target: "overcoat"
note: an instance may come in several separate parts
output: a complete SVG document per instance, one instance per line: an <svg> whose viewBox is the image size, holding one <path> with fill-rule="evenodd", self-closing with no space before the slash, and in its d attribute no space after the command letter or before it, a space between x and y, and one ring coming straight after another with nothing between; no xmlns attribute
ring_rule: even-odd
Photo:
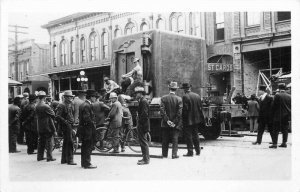
<svg viewBox="0 0 300 192"><path fill-rule="evenodd" d="M197 94L192 92L188 92L184 94L182 98L183 104L183 110L182 114L183 118L183 124L186 125L195 125L204 122L204 116L202 110L202 104L201 97Z"/></svg>
<svg viewBox="0 0 300 192"><path fill-rule="evenodd" d="M94 115L92 107L92 104L90 103L91 102L87 100L79 106L79 128L77 132L78 136L84 140L90 140L94 139L95 135L96 127L95 129Z"/></svg>
<svg viewBox="0 0 300 192"><path fill-rule="evenodd" d="M56 133L56 129L54 123L55 114L53 110L52 110L50 106L43 102L39 102L36 106L37 124L38 129L38 133L50 133L54 134L55 131Z"/></svg>
<svg viewBox="0 0 300 192"><path fill-rule="evenodd" d="M150 132L150 128L149 111L149 105L147 100L144 97L139 100L138 111L137 109L138 115L138 130L142 131L142 133Z"/></svg>
<svg viewBox="0 0 300 192"><path fill-rule="evenodd" d="M110 118L110 126L112 129L119 128L122 126L122 121L123 111L121 103L119 101L115 101L112 105L110 111L108 115L108 118Z"/></svg>

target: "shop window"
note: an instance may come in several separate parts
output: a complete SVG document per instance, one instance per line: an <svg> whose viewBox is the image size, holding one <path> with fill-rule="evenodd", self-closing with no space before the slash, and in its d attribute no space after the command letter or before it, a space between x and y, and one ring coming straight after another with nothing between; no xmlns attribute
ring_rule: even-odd
<svg viewBox="0 0 300 192"><path fill-rule="evenodd" d="M108 33L106 32L105 31L102 35L102 59L107 59L108 57L108 42L109 38L108 37Z"/></svg>
<svg viewBox="0 0 300 192"><path fill-rule="evenodd" d="M86 61L86 52L85 39L83 36L80 41L80 51L81 61L82 63Z"/></svg>
<svg viewBox="0 0 300 192"><path fill-rule="evenodd" d="M75 63L75 45L74 40L71 40L70 45L70 63L73 64Z"/></svg>
<svg viewBox="0 0 300 192"><path fill-rule="evenodd" d="M67 53L66 42L65 40L62 40L60 44L60 60L61 66L65 66L66 64Z"/></svg>
<svg viewBox="0 0 300 192"><path fill-rule="evenodd" d="M277 21L281 21L290 20L291 18L291 12L277 12Z"/></svg>
<svg viewBox="0 0 300 192"><path fill-rule="evenodd" d="M145 31L149 30L149 25L148 27L147 22L146 24L145 22L141 24L141 31Z"/></svg>
<svg viewBox="0 0 300 192"><path fill-rule="evenodd" d="M94 31L90 36L90 45L89 43L90 49L90 61L94 61L98 60L97 56L98 46L98 37L96 33Z"/></svg>
<svg viewBox="0 0 300 192"><path fill-rule="evenodd" d="M165 29L164 21L162 19L158 19L156 23L156 28L161 30Z"/></svg>
<svg viewBox="0 0 300 192"><path fill-rule="evenodd" d="M215 38L216 36L216 41L219 41L224 40L224 13L222 12L217 12L216 15L216 33Z"/></svg>
<svg viewBox="0 0 300 192"><path fill-rule="evenodd" d="M57 65L57 47L55 43L54 42L53 49L53 66L56 67Z"/></svg>
<svg viewBox="0 0 300 192"><path fill-rule="evenodd" d="M259 25L260 23L260 12L247 12L246 19L247 17L247 26Z"/></svg>

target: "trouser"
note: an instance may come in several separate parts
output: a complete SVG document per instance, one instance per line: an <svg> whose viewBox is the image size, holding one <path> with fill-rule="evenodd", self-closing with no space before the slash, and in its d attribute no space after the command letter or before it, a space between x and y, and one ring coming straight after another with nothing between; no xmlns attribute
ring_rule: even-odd
<svg viewBox="0 0 300 192"><path fill-rule="evenodd" d="M194 145L196 153L199 154L200 154L200 141L198 133L198 127L201 125L197 124L194 124L196 125L189 125L184 127L184 133L187 145L188 154L193 154L193 145Z"/></svg>
<svg viewBox="0 0 300 192"><path fill-rule="evenodd" d="M73 143L72 134L72 130L67 127L65 127L63 128L67 130L63 130L63 143L62 150L61 163L73 163L73 151L74 153L73 147L74 147Z"/></svg>
<svg viewBox="0 0 300 192"><path fill-rule="evenodd" d="M81 156L81 166L83 167L87 167L91 165L91 155L93 144L93 140L89 139L88 140L84 139L82 139Z"/></svg>
<svg viewBox="0 0 300 192"><path fill-rule="evenodd" d="M18 134L13 132L14 131L10 131L9 129L9 152L15 152L17 149L16 145L17 141L17 138Z"/></svg>
<svg viewBox="0 0 300 192"><path fill-rule="evenodd" d="M53 137L52 133L39 133L38 144L38 149L37 158L38 160L42 160L44 157L44 152L46 148L47 154L47 160L53 159L52 155L53 145Z"/></svg>
<svg viewBox="0 0 300 192"><path fill-rule="evenodd" d="M111 136L113 137L112 141L114 142L112 142L114 151L118 151L119 149L120 142L119 141L120 137L121 127L117 128L112 128L110 129L111 133Z"/></svg>
<svg viewBox="0 0 300 192"><path fill-rule="evenodd" d="M263 134L265 130L266 124L268 127L268 129L273 143L273 128L271 123L270 122L263 119L260 119L259 122L258 129L257 140L256 142L260 144L261 144L262 140Z"/></svg>
<svg viewBox="0 0 300 192"><path fill-rule="evenodd" d="M163 157L167 157L168 156L168 152L170 137L172 140L172 156L176 156L177 155L178 147L178 142L179 130L175 129L176 128L167 127L163 127L162 130L162 153Z"/></svg>
<svg viewBox="0 0 300 192"><path fill-rule="evenodd" d="M149 149L149 145L147 140L146 135L142 130L138 128L137 130L138 130L139 143L140 143L143 159L144 161L149 162L150 160Z"/></svg>
<svg viewBox="0 0 300 192"><path fill-rule="evenodd" d="M37 148L38 136L37 132L36 131L28 130L24 133L26 133L26 139L27 149L27 153L33 153L36 148Z"/></svg>
<svg viewBox="0 0 300 192"><path fill-rule="evenodd" d="M253 116L251 117L249 117L250 123L250 132L257 131L258 128L257 117Z"/></svg>
<svg viewBox="0 0 300 192"><path fill-rule="evenodd" d="M278 121L274 121L273 138L274 138L273 143L275 146L278 142L278 135L281 130L282 133L282 143L285 144L286 144L286 143L288 139L288 128L289 124L288 122L288 118L284 118Z"/></svg>
<svg viewBox="0 0 300 192"><path fill-rule="evenodd" d="M122 139L119 140L120 142L121 149L124 149L125 147L125 138L126 140L125 135L125 128L123 125L121 128L120 126L119 137Z"/></svg>
<svg viewBox="0 0 300 192"><path fill-rule="evenodd" d="M24 138L25 132L24 125L23 127L21 122L20 124L20 130L17 136L17 141L19 144L23 144L24 142Z"/></svg>

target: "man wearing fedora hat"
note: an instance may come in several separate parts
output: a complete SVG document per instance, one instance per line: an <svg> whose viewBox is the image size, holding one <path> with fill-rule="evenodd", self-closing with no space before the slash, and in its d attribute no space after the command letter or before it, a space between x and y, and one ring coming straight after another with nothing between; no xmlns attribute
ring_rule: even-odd
<svg viewBox="0 0 300 192"><path fill-rule="evenodd" d="M77 136L82 139L81 154L81 167L88 169L96 168L98 167L92 165L91 162L91 154L92 150L95 140L96 126L95 128L94 113L92 107L92 103L96 102L96 97L97 95L95 90L87 90L86 93L86 101L80 105L79 110L79 127L77 132Z"/></svg>
<svg viewBox="0 0 300 192"><path fill-rule="evenodd" d="M149 148L147 137L149 138L150 136L149 131L150 133L150 129L149 110L149 105L148 101L144 98L145 92L143 87L137 87L133 90L135 91L136 98L138 102L137 117L137 129L138 133L139 141L141 148L143 158L136 163L139 165L145 165L150 163Z"/></svg>
<svg viewBox="0 0 300 192"><path fill-rule="evenodd" d="M274 97L273 105L272 109L273 123L274 126L273 133L274 138L273 143L270 147L271 148L277 148L278 136L279 131L283 132L282 133L282 144L278 146L286 148L287 147L288 131L288 126L289 122L291 119L291 96L287 93L286 92L286 87L284 83L280 83L278 86L279 91Z"/></svg>
<svg viewBox="0 0 300 192"><path fill-rule="evenodd" d="M258 144L259 145L260 145L262 141L263 134L265 130L266 125L267 126L270 133L270 135L273 143L273 129L271 112L273 99L267 92L267 86L263 85L261 85L260 84L258 94L259 92L259 108L260 108L258 116L258 121L259 125L258 126L258 130L256 142L251 143L254 145Z"/></svg>
<svg viewBox="0 0 300 192"><path fill-rule="evenodd" d="M64 101L57 106L56 118L58 122L60 125L63 135L63 143L61 159L61 164L76 165L73 160L73 142L72 134L74 134L74 129L73 127L75 122L74 115L74 106L72 102L74 95L73 95L71 90L66 90L63 95L64 99Z"/></svg>
<svg viewBox="0 0 300 192"><path fill-rule="evenodd" d="M178 88L177 82L171 82L169 86L168 85L170 93L168 95L164 95L161 99L161 104L160 108L162 119L161 123L162 131L162 154L164 158L168 158L168 152L170 136L172 139L172 159L180 158L177 154L178 148L178 138L179 134L182 129L182 99L178 96L176 95L176 91L179 87Z"/></svg>
<svg viewBox="0 0 300 192"><path fill-rule="evenodd" d="M183 89L185 94L184 94L182 98L183 104L182 119L183 117L183 127L185 139L186 139L188 153L184 156L190 157L188 156L193 156L193 145L194 145L196 153L196 155L200 155L200 140L198 134L198 130L200 126L204 124L204 116L202 110L202 104L201 97L197 94L193 92L191 92L191 85L188 83L183 83L181 88Z"/></svg>
<svg viewBox="0 0 300 192"><path fill-rule="evenodd" d="M77 124L78 126L79 122L79 106L83 103L85 102L86 98L86 91L82 90L78 90L80 91L75 92L75 97L73 101L74 107L74 116L75 124Z"/></svg>
<svg viewBox="0 0 300 192"><path fill-rule="evenodd" d="M53 141L53 136L57 135L56 130L54 123L55 114L51 107L45 103L46 93L43 91L39 91L38 95L39 101L36 106L36 111L38 131L39 138L38 139L38 149L37 160L40 161L44 159L44 153L46 147L47 153L47 162L57 160L52 157Z"/></svg>

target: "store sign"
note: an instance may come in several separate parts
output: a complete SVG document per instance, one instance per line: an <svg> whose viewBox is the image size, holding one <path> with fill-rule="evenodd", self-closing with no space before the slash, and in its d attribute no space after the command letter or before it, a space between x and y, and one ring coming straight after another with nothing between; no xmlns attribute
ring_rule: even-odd
<svg viewBox="0 0 300 192"><path fill-rule="evenodd" d="M208 71L212 71L225 72L229 72L233 71L233 64L217 63L207 63L208 67Z"/></svg>

